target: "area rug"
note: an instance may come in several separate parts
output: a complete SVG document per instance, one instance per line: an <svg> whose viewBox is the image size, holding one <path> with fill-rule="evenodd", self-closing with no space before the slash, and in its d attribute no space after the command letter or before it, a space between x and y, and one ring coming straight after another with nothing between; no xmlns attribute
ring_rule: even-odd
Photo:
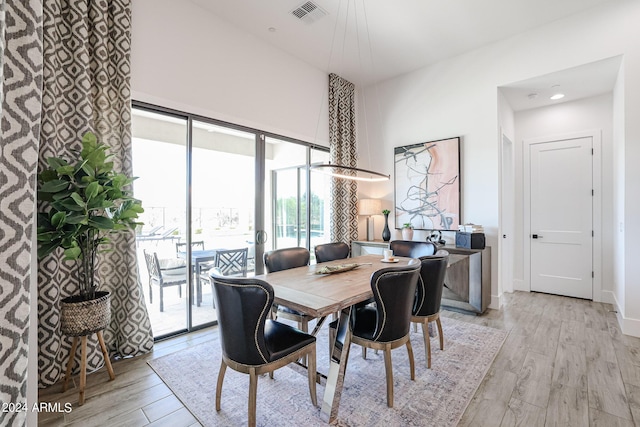
<svg viewBox="0 0 640 427"><path fill-rule="evenodd" d="M416 381L410 381L410 371L406 346L392 351L394 387L394 408L387 408L385 374L383 353L368 350L366 360L362 358L361 348L352 343L338 416L333 426L456 426L506 338L506 332L449 318L442 318L445 341L445 351L440 351L437 337L432 339L432 369L426 369L424 345L421 329L410 334L416 365ZM215 411L215 389L221 357L221 350L217 330L213 329L213 340L147 362L203 426L242 426L247 424L249 376L227 369L223 384L220 413ZM287 367L276 370L273 381L266 374L258 378L257 412L257 425L262 426L327 426L320 418L320 410L311 404L306 375ZM317 338L317 363L319 372L328 370L328 349L327 328L325 324ZM317 385L318 403L322 401L324 386Z"/></svg>

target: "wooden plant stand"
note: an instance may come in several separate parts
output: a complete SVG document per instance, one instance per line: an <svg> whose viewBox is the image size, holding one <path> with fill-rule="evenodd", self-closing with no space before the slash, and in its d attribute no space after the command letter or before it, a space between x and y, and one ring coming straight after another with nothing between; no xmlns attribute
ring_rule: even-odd
<svg viewBox="0 0 640 427"><path fill-rule="evenodd" d="M79 407L84 404L85 397L86 375L87 349L87 339L88 335L81 336L81 361L80 365L81 369L80 375L79 396ZM79 336L74 336L66 371L63 387L63 393L67 390L71 372L73 366L74 358L77 347ZM96 332L103 355L109 376L110 380L114 380L115 376L104 341L102 331L98 331Z"/></svg>

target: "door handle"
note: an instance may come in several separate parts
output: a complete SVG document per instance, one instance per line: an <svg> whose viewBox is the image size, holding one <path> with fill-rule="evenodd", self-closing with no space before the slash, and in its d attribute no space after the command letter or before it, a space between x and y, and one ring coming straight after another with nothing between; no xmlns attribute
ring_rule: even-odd
<svg viewBox="0 0 640 427"><path fill-rule="evenodd" d="M267 235L266 231L262 230L256 232L256 243L261 244L265 244L267 240Z"/></svg>
<svg viewBox="0 0 640 427"><path fill-rule="evenodd" d="M536 234L532 234L532 238L535 239L543 238L543 236Z"/></svg>

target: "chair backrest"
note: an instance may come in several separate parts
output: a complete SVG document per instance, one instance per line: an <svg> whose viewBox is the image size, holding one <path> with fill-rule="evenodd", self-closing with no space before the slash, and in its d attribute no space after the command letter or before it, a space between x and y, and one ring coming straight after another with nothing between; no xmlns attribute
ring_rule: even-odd
<svg viewBox="0 0 640 427"><path fill-rule="evenodd" d="M263 260L268 273L280 271L298 267L301 267L309 264L310 256L310 252L305 248L296 247L292 248L279 249L264 253Z"/></svg>
<svg viewBox="0 0 640 427"><path fill-rule="evenodd" d="M146 264L147 268L150 278L161 281L162 279L159 262L156 252L150 253L143 249Z"/></svg>
<svg viewBox="0 0 640 427"><path fill-rule="evenodd" d="M390 248L393 252L394 256L403 257L420 258L418 257L434 255L436 253L437 249L436 245L431 242L410 241L400 240L390 241Z"/></svg>
<svg viewBox="0 0 640 427"><path fill-rule="evenodd" d="M413 315L418 316L432 316L440 311L441 302L445 278L449 260L448 253L435 256L419 257L421 263L420 278L418 282L414 307L413 308Z"/></svg>
<svg viewBox="0 0 640 427"><path fill-rule="evenodd" d="M319 263L348 258L350 253L350 248L348 244L341 242L336 242L324 244L316 245L314 250L317 264Z"/></svg>
<svg viewBox="0 0 640 427"><path fill-rule="evenodd" d="M385 268L374 272L371 278L371 287L376 304L377 319L375 331L373 335L374 340L385 342L396 340L403 337L409 333L410 323L417 283L419 278L421 263L417 260L411 260L407 266Z"/></svg>
<svg viewBox="0 0 640 427"><path fill-rule="evenodd" d="M242 249L220 250L216 250L215 261L215 266L223 276L239 276L246 277L247 271L248 248L240 248Z"/></svg>
<svg viewBox="0 0 640 427"><path fill-rule="evenodd" d="M194 250L203 250L205 249L204 245L204 241L192 241L191 244L191 249ZM176 253L185 252L186 250L187 243L185 242L181 242L183 243L176 243Z"/></svg>
<svg viewBox="0 0 640 427"><path fill-rule="evenodd" d="M223 354L228 358L238 363L249 365L260 365L266 363L270 360L270 353L265 343L265 323L270 313L270 309L274 300L274 290L268 283L258 279L250 278L239 278L223 276L214 268L210 274L212 280Z"/></svg>

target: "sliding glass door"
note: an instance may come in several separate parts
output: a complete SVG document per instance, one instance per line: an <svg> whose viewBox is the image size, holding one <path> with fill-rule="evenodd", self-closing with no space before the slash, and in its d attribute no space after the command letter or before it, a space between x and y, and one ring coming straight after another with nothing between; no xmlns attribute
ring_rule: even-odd
<svg viewBox="0 0 640 427"><path fill-rule="evenodd" d="M134 175L140 178L134 183L134 196L142 200L145 211L141 218L144 225L137 230L138 260L140 275L155 337L159 338L214 324L217 318L208 272L216 263L216 256L229 251L246 252L246 276L264 273L262 253L277 248L300 246L312 250L315 244L328 241L328 182L324 176L309 173L309 162L328 161L328 153L326 149L251 129L140 103L134 103L132 122Z"/></svg>
<svg viewBox="0 0 640 427"><path fill-rule="evenodd" d="M207 271L213 264L217 250L247 250L247 274L253 274L255 267L255 169L256 135L250 133L193 119L193 127L191 161L191 235L192 257L198 264L194 278L196 286L196 307L204 310L194 309L193 326L202 325L216 320L213 302L212 288L207 279Z"/></svg>
<svg viewBox="0 0 640 427"><path fill-rule="evenodd" d="M185 260L177 256L176 245L183 241L187 227L187 158L188 154L187 137L188 121L186 117L134 109L132 119L133 175L138 177L134 184L134 196L142 200L145 211L140 218L144 225L137 230L137 242L139 271L153 331L155 337L160 337L188 329L188 306L189 293ZM157 261L163 281L160 285L159 277L154 266Z"/></svg>

